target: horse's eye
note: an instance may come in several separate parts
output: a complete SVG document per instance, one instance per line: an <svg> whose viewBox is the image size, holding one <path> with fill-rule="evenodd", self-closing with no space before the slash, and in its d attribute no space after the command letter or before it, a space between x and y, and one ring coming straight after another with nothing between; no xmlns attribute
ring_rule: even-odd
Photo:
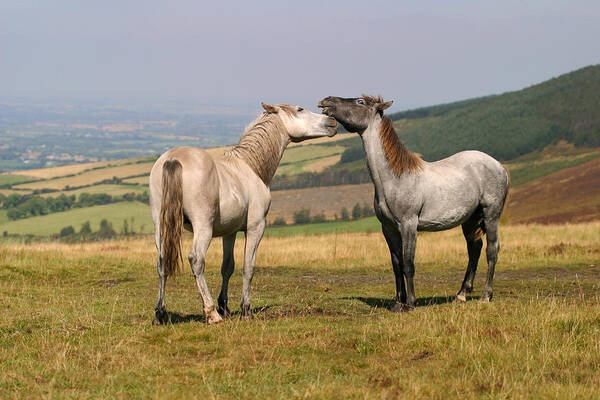
<svg viewBox="0 0 600 400"><path fill-rule="evenodd" d="M365 105L365 101L362 99L357 99L357 104L364 105Z"/></svg>
<svg viewBox="0 0 600 400"><path fill-rule="evenodd" d="M302 107L298 107L297 111L300 112L304 110Z"/></svg>

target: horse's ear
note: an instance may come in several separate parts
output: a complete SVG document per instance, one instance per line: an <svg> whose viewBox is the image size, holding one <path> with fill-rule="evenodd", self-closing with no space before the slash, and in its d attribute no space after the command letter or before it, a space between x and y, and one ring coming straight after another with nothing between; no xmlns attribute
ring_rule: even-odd
<svg viewBox="0 0 600 400"><path fill-rule="evenodd" d="M264 109L267 113L276 113L278 112L278 108L275 106L262 102L261 103L261 104Z"/></svg>
<svg viewBox="0 0 600 400"><path fill-rule="evenodd" d="M378 103L376 106L377 110L379 111L383 111L390 107L392 105L393 101L387 101L389 102Z"/></svg>

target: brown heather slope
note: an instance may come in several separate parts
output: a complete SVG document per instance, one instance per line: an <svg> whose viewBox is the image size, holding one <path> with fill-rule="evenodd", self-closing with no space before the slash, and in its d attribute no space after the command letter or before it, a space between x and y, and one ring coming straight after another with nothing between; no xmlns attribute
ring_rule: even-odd
<svg viewBox="0 0 600 400"><path fill-rule="evenodd" d="M562 170L512 189L508 201L505 217L509 223L573 223L600 219L600 159L596 159L575 167Z"/></svg>

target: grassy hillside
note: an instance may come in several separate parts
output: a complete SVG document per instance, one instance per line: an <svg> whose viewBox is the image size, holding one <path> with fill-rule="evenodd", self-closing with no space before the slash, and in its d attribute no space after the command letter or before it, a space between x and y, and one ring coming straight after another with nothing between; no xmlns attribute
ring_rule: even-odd
<svg viewBox="0 0 600 400"><path fill-rule="evenodd" d="M596 65L581 69L519 91L392 114L391 119L398 121L413 120L412 124L398 124L401 138L408 147L422 154L429 160L439 159L465 149L478 149L502 160L509 160L545 147L560 140L564 140L577 146L600 147L600 66Z"/></svg>
<svg viewBox="0 0 600 400"><path fill-rule="evenodd" d="M75 230L79 231L83 222L90 221L91 229L97 232L101 219L106 219L113 224L113 228L118 232L120 231L126 218L131 226L131 219L134 218L134 228L136 232L153 232L153 226L149 211L149 207L145 204L137 202L122 202L119 203L82 208L72 209L68 211L55 213L51 214L12 221L7 221L0 215L0 232L6 232L10 234L20 234L24 235L29 234L39 236L47 236L59 233L61 229L67 226L72 226Z"/></svg>
<svg viewBox="0 0 600 400"><path fill-rule="evenodd" d="M216 327L206 325L196 285L188 269L167 284L166 300L172 323L165 326L151 326L157 290L156 251L151 240L126 240L78 245L44 244L2 246L0 276L0 398L132 398L314 399L461 398L473 399L600 398L600 359L600 267L598 263L598 234L600 223L559 226L515 226L500 230L501 251L494 281L494 302L485 305L477 302L485 277L485 259L481 259L474 292L466 304L451 303L464 275L467 257L461 230L421 236L417 250L415 284L418 306L414 312L398 314L387 311L394 293L394 280L385 241L380 233L265 238L259 248L252 288L253 321L240 321L238 300L241 292L243 241L236 242L236 269L230 281L229 298L232 317ZM208 252L205 277L215 299L221 279L221 242L215 239Z"/></svg>

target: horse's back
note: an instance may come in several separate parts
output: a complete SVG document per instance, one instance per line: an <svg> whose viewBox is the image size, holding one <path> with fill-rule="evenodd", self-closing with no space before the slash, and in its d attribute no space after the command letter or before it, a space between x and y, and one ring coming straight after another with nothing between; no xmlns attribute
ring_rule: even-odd
<svg viewBox="0 0 600 400"><path fill-rule="evenodd" d="M457 168L461 169L471 182L475 183L479 189L480 195L480 201L482 206L496 206L502 208L508 192L510 183L510 179L507 169L497 160L488 154L478 151L471 150L458 153L446 159Z"/></svg>

